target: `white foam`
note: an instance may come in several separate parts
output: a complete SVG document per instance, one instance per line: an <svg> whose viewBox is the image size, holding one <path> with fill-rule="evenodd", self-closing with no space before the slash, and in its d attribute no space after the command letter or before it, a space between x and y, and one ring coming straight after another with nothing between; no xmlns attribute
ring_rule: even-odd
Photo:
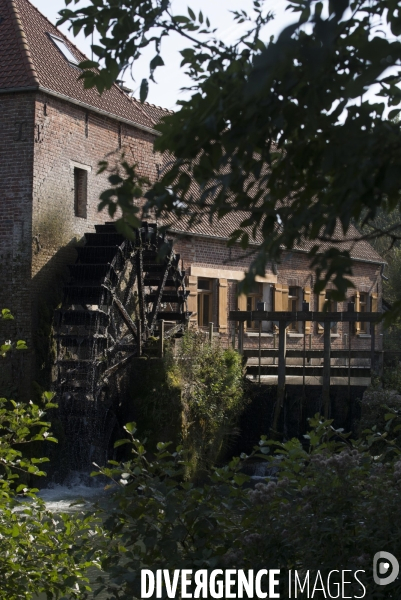
<svg viewBox="0 0 401 600"><path fill-rule="evenodd" d="M72 472L63 484L49 484L47 488L42 489L38 494L44 501L48 509L55 513L66 512L73 512L87 509L89 504L96 502L99 498L105 494L105 484L95 478L91 478L87 473ZM82 500L82 504L71 506L75 502Z"/></svg>

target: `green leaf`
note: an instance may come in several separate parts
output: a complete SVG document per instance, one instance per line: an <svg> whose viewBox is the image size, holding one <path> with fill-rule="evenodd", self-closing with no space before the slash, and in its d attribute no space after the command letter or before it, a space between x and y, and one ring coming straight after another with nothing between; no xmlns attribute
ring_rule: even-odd
<svg viewBox="0 0 401 600"><path fill-rule="evenodd" d="M149 87L148 80L146 79L142 79L142 80L140 88L140 100L143 104L146 100L148 95Z"/></svg>
<svg viewBox="0 0 401 600"><path fill-rule="evenodd" d="M134 422L130 422L125 425L124 429L131 434L134 434L136 431L136 423Z"/></svg>
<svg viewBox="0 0 401 600"><path fill-rule="evenodd" d="M127 439L119 439L121 440L117 440L114 444L114 448L117 448L123 445L127 444L132 443L131 440Z"/></svg>

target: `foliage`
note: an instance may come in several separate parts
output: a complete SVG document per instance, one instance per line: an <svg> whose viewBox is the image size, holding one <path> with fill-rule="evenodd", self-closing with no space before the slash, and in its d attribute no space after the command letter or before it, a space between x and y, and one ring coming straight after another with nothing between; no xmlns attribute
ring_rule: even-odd
<svg viewBox="0 0 401 600"><path fill-rule="evenodd" d="M345 233L353 221L370 223L380 209L389 214L399 207L400 190L401 134L399 124L393 121L399 113L400 20L397 0L331 0L325 3L313 0L287 0L287 8L295 13L294 22L274 39L263 40L263 27L272 17L262 0L250 2L251 12L233 11L234 22L249 22L249 32L230 46L216 38L208 20L188 8L188 15L173 15L168 0L149 0L103 1L91 0L87 6L73 10L67 8L62 11L62 22L70 20L74 34L82 30L88 35L96 29L100 34L100 42L92 49L103 65L97 72L98 61L83 64L85 86L97 85L99 92L110 86L120 71L135 64L145 46L154 45L156 54L150 64L151 79L156 67L162 66L162 41L166 35L179 34L182 39L182 65L192 77L192 98L182 102L180 111L167 117L156 127L162 135L156 140L155 148L174 157L170 167L148 193L149 203L160 214L167 210L189 214L194 220L200 212L214 218L235 211L241 220L238 230L232 233L231 244L239 240L243 248L249 248L254 234L261 232L263 241L255 254L245 285L250 285L254 275L264 275L267 259L279 260L282 249L291 249L309 239L311 263L320 279L315 286L316 293L332 278L336 286L335 299L342 299L352 273L350 250L335 244L336 225ZM107 201L111 211L121 190L128 189L127 180L134 186L137 174L121 172L119 180L111 180L114 197L108 191ZM133 198L127 196L122 206L132 222ZM366 93L375 83L380 91L373 102ZM386 102L391 108L388 121L384 118ZM193 181L199 185L199 195L193 195ZM378 231L365 235L368 240L384 232ZM394 307L393 315L401 311L400 299ZM141 100L146 96L146 81L142 86Z"/></svg>
<svg viewBox="0 0 401 600"><path fill-rule="evenodd" d="M201 332L187 331L175 346L167 347L164 359L149 359L136 361L133 371L132 404L137 410L131 414L137 420L139 429L149 440L149 449L161 439L173 440L175 444L182 444L188 464L187 477L199 476L201 472L215 464L229 444L229 440L236 431L237 420L245 405L244 380L241 358L233 349L224 349L217 343L210 344Z"/></svg>
<svg viewBox="0 0 401 600"><path fill-rule="evenodd" d="M118 442L132 445L132 459L121 465L113 463L101 472L119 482L120 490L115 497L115 507L106 522L110 537L104 542L107 549L102 565L108 573L110 598L140 598L140 569L214 569L218 568L251 569L297 569L299 573L320 571L324 580L330 570L365 570L358 575L367 589L366 598L399 598L401 584L399 580L384 588L373 585L371 568L373 555L384 548L398 557L401 553L401 506L400 502L401 452L390 433L401 428L399 417L392 411L386 418L386 431L366 431L363 438L353 441L340 430L334 430L332 422L316 416L310 420L311 430L304 446L296 439L283 443L262 439L253 456L263 457L276 477L269 477L249 489L249 478L241 472L241 459L233 459L226 467L214 469L207 483L199 487L183 482L184 465L181 447L171 454L167 444L159 444L157 454L150 459L142 443L136 437L135 423L126 425L132 439ZM349 597L362 597L362 587L347 588ZM286 597L284 588L287 576L281 579L281 597ZM329 597L318 591L313 598Z"/></svg>
<svg viewBox="0 0 401 600"><path fill-rule="evenodd" d="M6 340L4 343L0 345L0 357L4 358L8 352L14 349L19 350L26 350L27 348L26 344L23 340L19 340L14 343L10 340ZM2 309L0 313L0 321L10 321L14 319L14 318L9 309Z"/></svg>
<svg viewBox="0 0 401 600"><path fill-rule="evenodd" d="M400 373L398 369L397 377L394 377L392 373L385 373L385 388L379 384L373 385L366 389L360 402L361 408L361 417L359 423L359 431L361 432L366 429L375 427L382 431L386 427L385 416L390 410L395 411L401 410L401 382Z"/></svg>
<svg viewBox="0 0 401 600"><path fill-rule="evenodd" d="M232 434L238 418L245 406L243 367L240 356L232 349L223 349L219 344L206 341L202 332L188 331L183 338L175 357L170 354L167 375L171 384L178 386L181 390L182 418L182 444L189 453L188 459L192 465L192 472L210 468L217 461L228 436Z"/></svg>
<svg viewBox="0 0 401 600"><path fill-rule="evenodd" d="M26 481L36 476L42 477L47 474L39 467L49 458L38 458L28 455L27 448L34 447L39 442L57 442L49 430L51 424L45 420L46 411L57 406L51 402L55 394L44 392L41 406L32 403L26 404L0 398L0 579L0 599L9 600L30 599L43 592L48 599L58 598L67 593L69 598L85 598L90 590L85 576L88 567L97 564L96 553L91 547L97 526L97 519L61 514L56 517L46 509L44 502L36 495L39 489L30 487ZM10 340L1 349L1 357L10 351L14 346ZM8 309L3 309L0 317L5 320L12 320L13 316ZM20 341L15 345L16 349L26 349L25 342Z"/></svg>
<svg viewBox="0 0 401 600"><path fill-rule="evenodd" d="M44 420L46 410L55 407L50 401L54 394L45 393L43 408L32 403L28 405L0 399L0 577L0 598L7 600L29 599L43 592L50 598L59 598L65 594L70 598L84 598L89 589L85 575L88 566L96 564L96 557L89 541L96 531L96 519L61 514L56 517L46 509L44 502L36 495L37 489L20 482L22 478L47 475L40 467L48 458L26 458L25 448L37 441L56 441L49 431L50 423Z"/></svg>

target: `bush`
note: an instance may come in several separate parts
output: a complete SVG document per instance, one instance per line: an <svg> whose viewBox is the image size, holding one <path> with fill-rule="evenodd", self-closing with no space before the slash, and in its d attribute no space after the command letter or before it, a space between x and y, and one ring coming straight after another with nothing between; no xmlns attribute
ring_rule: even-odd
<svg viewBox="0 0 401 600"><path fill-rule="evenodd" d="M40 467L48 458L27 458L21 449L38 442L55 441L49 431L50 424L44 420L45 410L55 407L49 401L52 395L44 395L46 403L43 408L31 403L27 405L0 398L0 582L0 598L6 600L30 599L42 592L49 598L55 598L67 593L69 598L83 598L88 590L86 575L88 566L97 564L96 553L92 550L93 538L96 528L96 519L65 515L54 515L47 510L43 502L35 495L38 490L20 481L35 476L46 476Z"/></svg>
<svg viewBox="0 0 401 600"><path fill-rule="evenodd" d="M241 357L232 349L223 349L219 344L206 342L202 333L188 331L176 347L167 347L165 359L144 358L136 362L132 384L133 392L132 404L137 407L137 413L132 418L136 419L141 430L150 440L149 447L156 447L157 442L161 439L173 440L174 445L182 444L187 460L186 478L198 477L217 462L229 445L230 438L237 433L236 425L239 417L245 406L244 379Z"/></svg>
<svg viewBox="0 0 401 600"><path fill-rule="evenodd" d="M140 598L140 569L263 569L296 569L300 573L320 571L324 582L330 570L361 570L359 577L367 591L364 597L361 586L354 580L354 586L347 587L347 596L375 599L400 598L401 580L383 588L372 583L372 560L375 553L383 549L401 557L401 451L387 433L370 432L362 439L353 441L341 431L332 429L332 421L324 420L317 415L311 421L312 429L308 435L309 448L305 449L297 439L282 443L262 439L254 454L265 459L278 473L277 477L258 484L253 490L246 487L249 478L241 472L241 459L234 459L226 467L213 469L208 482L199 487L183 481L185 469L181 447L170 454L167 444L159 444L156 456L149 460L144 447L135 437L135 424L127 426L132 439L118 442L132 444L132 460L121 465L115 463L101 472L118 481L121 489L115 497L115 508L105 523L110 535L104 542L107 553L102 565L110 577L107 587L112 598ZM388 430L397 429L399 419L394 413L387 416ZM286 597L286 582L287 576L281 578L281 597ZM374 450L384 439L386 443L382 453ZM312 597L319 598L330 597L318 591Z"/></svg>

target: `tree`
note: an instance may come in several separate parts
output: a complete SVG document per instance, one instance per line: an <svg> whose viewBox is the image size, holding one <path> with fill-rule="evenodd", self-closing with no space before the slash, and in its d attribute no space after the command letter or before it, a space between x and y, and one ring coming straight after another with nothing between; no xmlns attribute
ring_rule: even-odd
<svg viewBox="0 0 401 600"><path fill-rule="evenodd" d="M49 422L45 420L46 412L56 406L51 401L55 394L44 392L42 406L26 404L0 398L0 586L0 600L15 600L30 599L44 592L47 598L59 598L68 593L68 598L85 598L90 589L87 583L86 573L89 566L98 564L94 547L97 518L61 514L56 516L46 509L44 502L37 495L38 489L30 487L28 481L34 477L47 475L40 467L49 458L35 458L30 447L37 449L37 443L58 441L51 435ZM5 356L15 346L10 339L1 346L1 356ZM10 320L14 317L7 308L0 312L2 320ZM17 341L16 349L26 349L24 341Z"/></svg>
<svg viewBox="0 0 401 600"><path fill-rule="evenodd" d="M159 181L147 190L148 208L153 207L159 214L174 210L196 219L201 213L215 219L235 210L243 215L241 226L232 233L230 243L240 242L246 250L257 230L261 231L264 240L255 255L245 286L250 284L255 275L263 275L267 259L279 260L282 249L290 249L305 239L313 242L309 255L318 276L314 291L319 292L332 279L337 287L333 298L341 300L351 283L352 263L349 251L340 248L334 234L338 225L345 234L354 222L372 223L379 209L390 214L399 206L401 179L401 134L399 125L392 120L399 114L401 93L398 84L401 54L401 18L397 0L286 0L297 19L274 40L263 40L263 26L271 17L262 0L253 0L253 17L242 11L232 13L235 22L249 21L250 31L234 44L228 46L216 38L208 20L188 9L188 16L172 14L168 0L91 0L86 8L62 10L62 21L71 20L74 35L82 29L89 36L95 28L100 34L100 43L92 48L99 61L82 63L84 84L88 87L96 85L100 92L111 85L120 72L139 60L143 48L154 43L155 55L150 64L150 79L162 64L162 38L173 33L183 37L182 64L193 79L192 98L182 102L180 110L164 119L157 127L161 134L154 144L156 149L170 154L174 159ZM112 216L118 204L123 210L123 222L137 225L138 209L132 204L138 178L134 167L123 162L122 169L110 177L112 187L103 194L101 206L107 206ZM387 234L400 237L399 221L393 227L364 234L367 240ZM373 103L365 93L375 83L381 90ZM141 100L146 99L147 81L142 81ZM393 315L401 313L400 298L394 305ZM319 244L330 242L330 248L322 251ZM385 112L386 103L393 108L386 119ZM197 182L199 193L194 195L192 182Z"/></svg>

